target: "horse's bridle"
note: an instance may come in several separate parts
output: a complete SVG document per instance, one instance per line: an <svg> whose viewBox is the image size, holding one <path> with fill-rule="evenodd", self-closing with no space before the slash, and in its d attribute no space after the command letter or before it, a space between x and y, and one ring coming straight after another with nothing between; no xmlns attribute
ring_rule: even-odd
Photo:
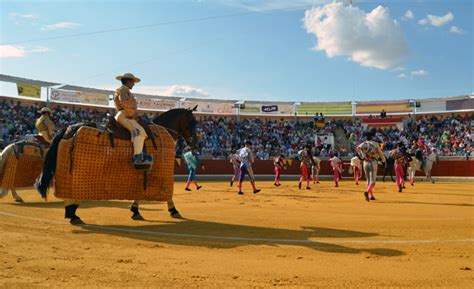
<svg viewBox="0 0 474 289"><path fill-rule="evenodd" d="M169 132L174 134L177 138L181 136L181 134L174 130L170 128L166 128ZM184 138L183 136L184 141L185 139L186 144L190 144L193 143L193 137L191 134L188 138Z"/></svg>

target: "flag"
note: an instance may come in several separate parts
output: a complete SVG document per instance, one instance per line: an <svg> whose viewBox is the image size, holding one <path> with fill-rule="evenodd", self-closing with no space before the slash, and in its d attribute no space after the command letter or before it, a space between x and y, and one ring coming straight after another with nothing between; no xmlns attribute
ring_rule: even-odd
<svg viewBox="0 0 474 289"><path fill-rule="evenodd" d="M24 83L17 83L17 88L18 94L19 96L23 96L39 98L41 97L41 87L37 85L28 84Z"/></svg>
<svg viewBox="0 0 474 289"><path fill-rule="evenodd" d="M287 161L289 168L292 164L293 160L289 159L291 160L287 160Z"/></svg>
<svg viewBox="0 0 474 289"><path fill-rule="evenodd" d="M181 167L181 161L183 161L179 158L177 158L175 159L179 167L180 165Z"/></svg>

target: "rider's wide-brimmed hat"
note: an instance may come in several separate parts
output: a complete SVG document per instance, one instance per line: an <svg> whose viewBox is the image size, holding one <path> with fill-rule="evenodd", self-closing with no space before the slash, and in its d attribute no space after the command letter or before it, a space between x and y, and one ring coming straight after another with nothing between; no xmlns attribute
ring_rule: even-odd
<svg viewBox="0 0 474 289"><path fill-rule="evenodd" d="M42 108L37 112L42 113L51 113L54 111L48 107L44 107Z"/></svg>
<svg viewBox="0 0 474 289"><path fill-rule="evenodd" d="M120 81L123 79L130 79L134 81L136 83L140 82L141 81L140 78L139 78L135 76L131 73L124 73L124 74L117 76L116 79Z"/></svg>

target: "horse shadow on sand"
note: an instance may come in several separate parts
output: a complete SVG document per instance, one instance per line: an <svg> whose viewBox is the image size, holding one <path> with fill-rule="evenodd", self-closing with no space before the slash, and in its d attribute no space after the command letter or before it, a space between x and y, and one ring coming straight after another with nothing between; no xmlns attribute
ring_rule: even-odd
<svg viewBox="0 0 474 289"><path fill-rule="evenodd" d="M134 226L108 225L84 225L79 229L71 231L76 234L99 234L115 236L151 242L219 249L227 249L250 245L280 246L285 245L300 246L322 252L352 254L368 253L373 255L391 257L406 255L403 251L385 248L355 248L342 245L341 239L348 238L361 238L374 237L380 235L376 233L317 227L303 227L299 230L272 228L205 221L186 219L175 221L163 221L158 224ZM316 240L319 238L335 239L335 242Z"/></svg>

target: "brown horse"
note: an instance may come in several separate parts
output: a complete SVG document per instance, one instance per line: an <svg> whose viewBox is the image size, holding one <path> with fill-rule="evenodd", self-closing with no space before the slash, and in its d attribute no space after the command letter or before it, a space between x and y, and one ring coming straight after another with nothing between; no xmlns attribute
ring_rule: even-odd
<svg viewBox="0 0 474 289"><path fill-rule="evenodd" d="M175 141L179 138L183 138L189 146L193 147L197 146L198 138L197 140L196 129L197 122L193 114L197 107L191 109L174 109L166 112L156 117L153 121L153 123L164 127L168 130ZM43 171L36 185L36 187L42 197L46 197L47 191L54 176L56 170L56 166L59 144L62 139L67 139L73 137L80 127L87 126L98 128L98 125L89 123L81 123L69 127L67 131L65 129L53 139L51 146L45 158ZM75 213L80 203L72 203L65 206L66 214L66 218L70 218L71 224L82 224L81 220ZM132 219L139 220L143 219L140 214L139 209L139 203L136 199L131 205ZM170 215L175 218L181 217L172 200L167 202Z"/></svg>

